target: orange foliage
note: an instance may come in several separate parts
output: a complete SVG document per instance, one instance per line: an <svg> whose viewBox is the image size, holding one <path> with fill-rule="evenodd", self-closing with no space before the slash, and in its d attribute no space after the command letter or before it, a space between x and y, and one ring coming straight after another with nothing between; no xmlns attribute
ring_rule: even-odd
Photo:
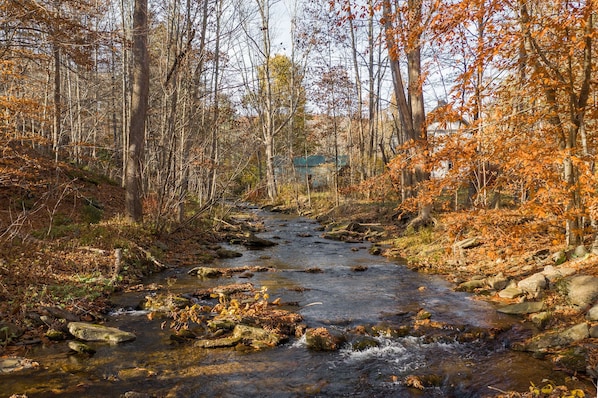
<svg viewBox="0 0 598 398"><path fill-rule="evenodd" d="M468 189L470 205L483 208L495 203L518 208L520 213L570 228L578 224L578 230L568 232L581 235L580 218L595 214L598 203L595 198L598 184L594 170L595 130L598 113L589 101L596 88L593 80L592 43L596 33L591 16L594 11L593 1L540 3L514 2L499 0L463 0L449 3L430 2L426 10L429 43L453 58L452 70L457 74L450 101L427 115L428 127L433 121L443 128L460 120L465 120L458 129L447 134L428 134L427 141L408 142L399 148L397 157L389 163L387 173L394 186L400 186L404 171L422 165L426 173L445 168L441 175L419 183L417 202L429 203L432 197L437 201L458 190ZM410 39L404 32L396 34L407 44ZM410 200L403 207L414 208Z"/></svg>

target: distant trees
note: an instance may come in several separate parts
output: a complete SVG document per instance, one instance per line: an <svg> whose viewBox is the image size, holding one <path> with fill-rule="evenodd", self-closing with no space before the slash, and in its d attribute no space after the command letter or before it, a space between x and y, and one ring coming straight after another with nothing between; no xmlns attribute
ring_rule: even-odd
<svg viewBox="0 0 598 398"><path fill-rule="evenodd" d="M346 172L348 187L332 183L337 203L345 194L393 197L404 209L417 210L421 221L428 221L433 204L452 198L457 205L483 208L508 205L533 215L560 220L568 245L580 242L592 224L598 226L595 162L596 93L595 74L595 2L476 0L441 1L423 0L340 0L329 2L298 2L290 16L291 43L281 41L283 2L274 0L171 0L150 4L146 21L138 20L145 1L120 0L101 3L84 0L9 0L0 4L0 125L3 143L17 139L84 167L92 167L127 186L127 213L132 219L141 220L141 203L158 229L189 216L187 204L192 198L202 210L226 195L256 188L262 180L265 197L275 201L282 185L297 182L279 170L299 156L325 154L333 158L346 155L349 161ZM433 171L444 167L440 177L428 178ZM147 54L138 46L147 39Z"/></svg>
<svg viewBox="0 0 598 398"><path fill-rule="evenodd" d="M45 129L46 120L40 120L39 114L35 115L35 110L30 114L38 123L29 127L42 132L45 137L49 139L57 158L59 149L68 149L74 137L63 132L63 124L66 119L64 110L66 105L63 79L66 71L80 67L84 70L94 67L93 51L99 36L94 24L104 11L94 3L83 0L69 1L58 0L46 1L18 1L8 0L2 4L2 32L0 39L2 62L7 66L12 65L21 76L36 80L39 88L43 87L40 80L46 79L46 87L36 93L24 86L18 96L23 96L43 107L42 117L47 117L52 130Z"/></svg>
<svg viewBox="0 0 598 398"><path fill-rule="evenodd" d="M564 221L566 243L575 244L581 241L589 215L588 208L597 208L591 192L596 186L592 156L594 150L589 139L595 120L592 110L593 76L595 72L593 49L595 6L592 1L550 3L521 1L513 3L500 0L464 0L453 2L441 2L422 0L380 0L371 5L380 24L384 25L401 135L407 143L390 164L390 168L401 171L401 187L413 187L421 210L448 189L458 189L469 184L474 188L473 205L482 206L499 205L506 194L512 198L511 203L542 217L557 217ZM449 135L437 136L430 141L426 134L430 121L426 114L434 109L434 121L440 127L462 121L458 139ZM442 107L423 95L433 79L439 79L445 88ZM343 10L352 10L345 28L350 29L354 20L366 15L355 1L339 1ZM443 178L433 181L426 179L429 172L441 166L441 162L450 163L452 167ZM412 196L407 190L402 199Z"/></svg>
<svg viewBox="0 0 598 398"><path fill-rule="evenodd" d="M292 147L296 130L302 124L300 116L304 110L306 101L304 89L302 88L303 68L300 62L296 62L294 46L290 55L276 54L272 44L275 27L272 21L272 8L278 2L270 0L256 0L252 9L248 4L244 10L248 15L255 15L254 19L247 19L244 25L245 41L242 45L246 52L240 62L246 62L250 65L244 71L244 86L246 91L242 101L250 117L255 118L256 127L263 150L263 162L265 166L265 184L267 196L272 200L276 199L278 191L277 173L275 169L275 157L283 155L276 150L286 140L286 147Z"/></svg>

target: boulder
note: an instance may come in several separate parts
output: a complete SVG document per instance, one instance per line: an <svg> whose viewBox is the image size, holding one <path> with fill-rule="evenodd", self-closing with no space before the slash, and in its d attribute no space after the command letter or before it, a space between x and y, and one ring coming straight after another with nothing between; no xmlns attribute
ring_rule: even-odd
<svg viewBox="0 0 598 398"><path fill-rule="evenodd" d="M247 234L241 242L242 245L250 249L260 249L277 245L277 243L266 239L260 238L252 234Z"/></svg>
<svg viewBox="0 0 598 398"><path fill-rule="evenodd" d="M278 345L281 341L281 337L277 334L272 332L267 331L261 328L244 325L238 324L240 325L236 325L233 331L233 336L239 337L242 340L251 342L252 347L258 344L261 346L264 344L271 347Z"/></svg>
<svg viewBox="0 0 598 398"><path fill-rule="evenodd" d="M210 267L203 267L199 266L201 267L195 267L188 271L189 276L190 275L196 275L200 278L216 278L221 276L223 272L219 269Z"/></svg>
<svg viewBox="0 0 598 398"><path fill-rule="evenodd" d="M508 284L508 280L504 275L502 272L497 275L496 276L487 278L486 281L487 285L491 288L495 290L502 290L506 288Z"/></svg>
<svg viewBox="0 0 598 398"><path fill-rule="evenodd" d="M78 339L86 341L102 341L114 343L120 343L135 340L136 336L132 333L120 330L120 329L109 327L103 325L93 324L82 322L70 322L68 325L69 332Z"/></svg>
<svg viewBox="0 0 598 398"><path fill-rule="evenodd" d="M65 339L66 337L64 332L63 334L63 331L51 328L50 328L46 331L45 335L49 340L56 341L60 341Z"/></svg>
<svg viewBox="0 0 598 398"><path fill-rule="evenodd" d="M563 251L559 251L555 253L554 253L552 257L552 261L556 264L554 265L560 265L566 262L567 260L567 256L565 252Z"/></svg>
<svg viewBox="0 0 598 398"><path fill-rule="evenodd" d="M541 312L544 308L544 302L524 302L522 303L512 304L499 308L497 311L502 313L516 315L520 315Z"/></svg>
<svg viewBox="0 0 598 398"><path fill-rule="evenodd" d="M589 331L590 337L594 338L598 338L598 325L594 326L592 326Z"/></svg>
<svg viewBox="0 0 598 398"><path fill-rule="evenodd" d="M547 282L545 276L541 273L536 273L520 281L517 285L517 287L527 293L537 297L540 292L547 287Z"/></svg>
<svg viewBox="0 0 598 398"><path fill-rule="evenodd" d="M588 320L593 321L598 321L598 304L596 305L594 305L588 312L586 316Z"/></svg>
<svg viewBox="0 0 598 398"><path fill-rule="evenodd" d="M242 253L235 251L222 248L217 248L216 253L217 257L221 259L227 259L241 257Z"/></svg>
<svg viewBox="0 0 598 398"><path fill-rule="evenodd" d="M148 311L153 312L169 312L178 309L183 309L188 306L191 306L192 304L191 300L187 298L171 294L158 294L156 295L150 295L146 296L144 301L141 304L141 308Z"/></svg>
<svg viewBox="0 0 598 398"><path fill-rule="evenodd" d="M552 317L551 313L546 311L542 311L544 312L535 313L531 315L530 320L540 329L544 329Z"/></svg>
<svg viewBox="0 0 598 398"><path fill-rule="evenodd" d="M216 318L207 322L207 324L210 329L215 330L233 330L235 327L237 323L232 319L228 318Z"/></svg>
<svg viewBox="0 0 598 398"><path fill-rule="evenodd" d="M480 279L478 280L473 280L464 282L459 285L456 289L458 291L468 292L472 292L476 289L485 287L486 285L486 280L484 279Z"/></svg>
<svg viewBox="0 0 598 398"><path fill-rule="evenodd" d="M96 351L92 348L86 344L78 341L69 341L68 343L68 347L73 351L83 354L88 354L93 355Z"/></svg>
<svg viewBox="0 0 598 398"><path fill-rule="evenodd" d="M10 357L6 358L0 358L0 374L6 374L24 370L38 367L39 365L38 363L26 358L20 357Z"/></svg>
<svg viewBox="0 0 598 398"><path fill-rule="evenodd" d="M428 311L424 309L422 309L418 311L414 318L417 322L418 320L420 321L430 319L432 316L432 314Z"/></svg>
<svg viewBox="0 0 598 398"><path fill-rule="evenodd" d="M383 250L382 249L380 246L376 245L372 245L368 250L370 254L375 255L381 255Z"/></svg>
<svg viewBox="0 0 598 398"><path fill-rule="evenodd" d="M308 328L305 333L306 339L307 348L316 351L334 351L339 349L343 339L338 336L334 335L327 329L323 327L318 328Z"/></svg>
<svg viewBox="0 0 598 398"><path fill-rule="evenodd" d="M575 276L567 279L568 300L572 304L579 307L584 308L592 305L598 296L598 277L586 275L581 275L579 276Z"/></svg>
<svg viewBox="0 0 598 398"><path fill-rule="evenodd" d="M529 342L521 347L524 351L539 352L543 352L550 348L563 347L575 342L588 338L590 335L588 326L585 322L569 328L563 331L549 332L535 337Z"/></svg>
<svg viewBox="0 0 598 398"><path fill-rule="evenodd" d="M549 282L553 282L559 279L575 274L576 270L574 268L558 266L549 265L545 267L544 271L541 272Z"/></svg>
<svg viewBox="0 0 598 398"><path fill-rule="evenodd" d="M584 245L580 245L576 247L573 253L573 257L576 258L583 258L587 256L588 255L588 251Z"/></svg>
<svg viewBox="0 0 598 398"><path fill-rule="evenodd" d="M56 306L48 306L42 308L54 318L59 319L63 319L69 322L76 322L81 320L79 316L71 312Z"/></svg>
<svg viewBox="0 0 598 398"><path fill-rule="evenodd" d="M267 331L265 329L244 325L238 324L234 327L232 336L215 339L205 339L199 340L193 345L200 348L210 348L231 347L241 343L252 346L256 348L272 347L278 345L281 341L281 337L275 333Z"/></svg>
<svg viewBox="0 0 598 398"><path fill-rule="evenodd" d="M364 351L371 348L375 348L380 346L380 342L372 337L366 336L361 336L352 342L352 347L353 351Z"/></svg>
<svg viewBox="0 0 598 398"><path fill-rule="evenodd" d="M498 293L499 297L507 299L512 299L526 295L524 291L514 286L510 286Z"/></svg>
<svg viewBox="0 0 598 398"><path fill-rule="evenodd" d="M588 353L586 349L582 347L571 347L559 353L554 359L554 365L561 369L565 369L572 373L586 372Z"/></svg>

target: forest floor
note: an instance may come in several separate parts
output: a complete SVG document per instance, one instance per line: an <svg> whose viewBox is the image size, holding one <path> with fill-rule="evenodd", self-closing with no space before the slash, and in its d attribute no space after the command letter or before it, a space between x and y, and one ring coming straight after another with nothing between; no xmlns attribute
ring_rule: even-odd
<svg viewBox="0 0 598 398"><path fill-rule="evenodd" d="M124 221L124 192L119 184L69 164L61 163L18 145L4 147L0 164L0 332L13 324L20 332L18 337L0 334L0 356L17 352L20 344L43 340L47 325L34 322L28 314L58 307L71 312L84 320L93 321L101 318L109 303L110 294L117 290L133 288L142 283L143 277L165 266L194 265L201 261L208 262L215 256L214 248L221 238L208 221L200 216L182 227L158 229L155 223L134 226ZM538 270L534 254L544 250L552 254L563 249L560 241L553 238L562 234L558 226L523 215L514 210L468 211L438 214L435 226L414 232L398 221L395 203L367 203L347 200L344 204L331 210L326 201L310 215L323 222L342 221L379 224L386 229L386 240L377 243L386 249L387 255L404 257L409 267L418 271L443 275L456 285L473 278L493 276L501 272L509 278L518 280ZM581 274L598 276L598 256L591 254L582 260L569 261ZM583 315L563 309L554 311L551 328L583 321ZM477 238L480 244L464 252L454 252L454 243L471 237ZM556 292L549 292L547 299L556 309L560 299ZM497 301L497 297L482 297Z"/></svg>
<svg viewBox="0 0 598 398"><path fill-rule="evenodd" d="M143 277L169 266L196 264L201 260L209 261L216 254L209 248L221 239L202 218L169 232L159 232L156 223L130 224L123 218L125 193L118 183L70 164L58 162L33 150L15 144L4 148L0 163L0 354L19 347L9 344L45 340L44 333L48 328L34 314L43 314L56 308L64 309L87 321L99 320L108 308L110 294L119 290L134 288L142 283ZM10 336L1 331L9 325Z"/></svg>

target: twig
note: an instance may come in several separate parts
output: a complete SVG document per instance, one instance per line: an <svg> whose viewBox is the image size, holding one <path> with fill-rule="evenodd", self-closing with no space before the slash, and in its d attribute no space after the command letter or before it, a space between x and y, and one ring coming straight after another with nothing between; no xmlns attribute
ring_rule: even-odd
<svg viewBox="0 0 598 398"><path fill-rule="evenodd" d="M218 218L214 218L213 220L220 223L224 224L230 228L237 230L240 230L241 228L241 227L237 225L238 226L229 223L223 220Z"/></svg>
<svg viewBox="0 0 598 398"><path fill-rule="evenodd" d="M492 386L488 386L489 389L505 394L508 394L508 392Z"/></svg>
<svg viewBox="0 0 598 398"><path fill-rule="evenodd" d="M95 248L87 246L81 246L83 247L79 247L79 249L89 251L102 255L106 255L107 253L107 251L103 249Z"/></svg>
<svg viewBox="0 0 598 398"><path fill-rule="evenodd" d="M168 266L162 263L158 260L147 250L136 244L134 244L136 248L144 254L146 255L147 259L154 263L158 268L164 269L169 268Z"/></svg>

